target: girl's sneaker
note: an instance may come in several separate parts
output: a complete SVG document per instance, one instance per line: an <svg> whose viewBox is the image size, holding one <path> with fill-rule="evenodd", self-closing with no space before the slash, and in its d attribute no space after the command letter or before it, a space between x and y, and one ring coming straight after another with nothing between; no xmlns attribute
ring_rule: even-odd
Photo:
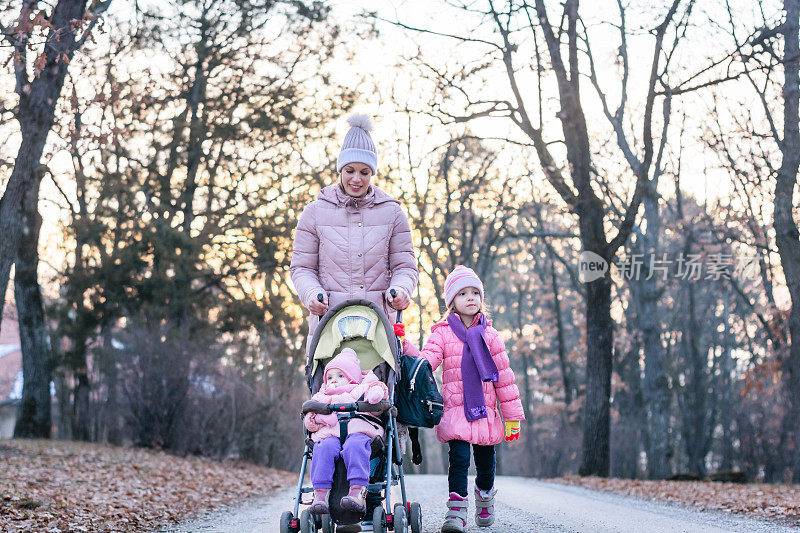
<svg viewBox="0 0 800 533"><path fill-rule="evenodd" d="M360 485L351 485L348 494L341 499L341 507L344 509L360 513L364 513L366 508L366 493L367 491L366 486Z"/></svg>
<svg viewBox="0 0 800 533"><path fill-rule="evenodd" d="M487 491L481 490L475 487L475 494L476 504L475 515L476 525L483 527L487 527L493 524L495 518L494 507L494 499L497 491L495 487Z"/></svg>
<svg viewBox="0 0 800 533"><path fill-rule="evenodd" d="M321 488L317 489L314 489L314 498L309 511L313 514L318 514L320 515L329 513L328 501L330 489L326 488Z"/></svg>
<svg viewBox="0 0 800 533"><path fill-rule="evenodd" d="M448 510L443 524L441 530L442 533L464 533L466 530L467 516L468 498L461 496L457 493L451 492L447 504Z"/></svg>

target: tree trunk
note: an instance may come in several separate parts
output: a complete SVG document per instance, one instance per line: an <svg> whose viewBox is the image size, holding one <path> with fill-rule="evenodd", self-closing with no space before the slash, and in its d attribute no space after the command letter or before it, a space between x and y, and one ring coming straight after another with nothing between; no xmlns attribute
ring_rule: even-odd
<svg viewBox="0 0 800 533"><path fill-rule="evenodd" d="M613 443L611 464L613 477L633 479L638 478L638 468L641 443L640 433L644 430L640 425L641 417L640 367L639 360L640 346L635 342L632 347L622 354L616 349L617 357L615 361L616 371L620 379L626 385L614 392L614 404L619 416L618 420L612 428L612 437Z"/></svg>
<svg viewBox="0 0 800 533"><path fill-rule="evenodd" d="M90 394L91 388L87 370L85 366L77 368L74 374L75 383L73 388L72 407L72 439L83 441L92 441ZM85 344L84 346L82 356L85 364Z"/></svg>
<svg viewBox="0 0 800 533"><path fill-rule="evenodd" d="M55 371L53 378L57 407L56 431L58 439L71 439L72 418L69 388L62 373ZM54 360L59 359L56 353Z"/></svg>
<svg viewBox="0 0 800 533"><path fill-rule="evenodd" d="M52 360L45 323L42 297L37 275L39 258L38 251L38 241L42 219L38 212L38 179L35 186L28 189L23 196L21 218L23 238L19 240L16 262L15 279L15 296L18 313L23 365L23 393L13 434L17 438L51 438L51 402L50 385L52 378Z"/></svg>
<svg viewBox="0 0 800 533"><path fill-rule="evenodd" d="M10 275L10 270L18 251L17 247L20 233L22 229L22 205L26 190L34 189L38 190L38 180L34 175L38 174L39 160L43 149L47 131L35 131L27 136L23 135L21 146L5 191L0 201L0 234L4 236L0 241L0 297L4 303ZM2 325L2 313L0 313L0 328Z"/></svg>
<svg viewBox="0 0 800 533"><path fill-rule="evenodd" d="M67 299L70 311L62 320L69 324L67 337L69 341L69 349L65 355L66 370L73 374L72 413L70 417L72 438L76 440L89 441L94 440L91 435L97 435L97 431L91 431L91 419L102 420L102 414L90 411L90 399L91 383L88 376L87 349L89 338L93 333L95 326L91 311L87 309L84 300L85 280L90 279L86 274L87 265L84 250L90 246L85 230L76 231L74 256L73 277L83 281L67 284ZM80 161L80 153L77 144L73 144L72 156L76 167L75 177L77 204L77 211L74 215L73 223L76 228L85 227L90 217L86 199L87 193L86 187L87 179ZM80 135L82 124L80 113L75 112L75 135ZM109 341L104 336L105 354L110 348ZM107 366L116 370L113 359ZM111 389L107 392L109 400L113 398ZM114 378L110 377L109 383L114 383Z"/></svg>
<svg viewBox="0 0 800 533"><path fill-rule="evenodd" d="M551 257L550 266L551 282L554 296L553 305L553 310L556 323L558 357L561 371L564 390L564 400L567 407L569 407L573 399L573 388L570 367L567 357L564 339L564 328L562 312L560 302L560 288L558 284L555 263Z"/></svg>
<svg viewBox="0 0 800 533"><path fill-rule="evenodd" d="M611 284L607 275L597 280L585 284L586 288L587 381L586 398L583 421L583 454L579 475L594 475L605 477L609 476L610 440L610 395L611 385L613 324L610 313L611 297Z"/></svg>
<svg viewBox="0 0 800 533"><path fill-rule="evenodd" d="M105 328L102 334L105 358L107 357L104 373L107 378L107 396L105 412L106 438L109 443L116 445L123 445L122 418L122 411L120 403L120 391L118 371L116 360L116 351L113 346L112 341L112 336L109 330Z"/></svg>
<svg viewBox="0 0 800 533"><path fill-rule="evenodd" d="M792 440L792 474L794 482L800 482L800 233L793 217L793 202L800 163L800 132L798 107L800 103L800 0L783 0L787 19L784 24L785 54L783 64L785 78L783 90L784 108L784 136L781 148L783 157L777 176L774 203L774 225L777 246L791 301L788 323L790 340L789 353L783 364L791 405L790 413Z"/></svg>
<svg viewBox="0 0 800 533"><path fill-rule="evenodd" d="M661 336L661 324L658 304L661 294L657 274L650 271L651 259L655 259L659 246L661 223L655 180L651 180L645 190L643 201L647 223L646 231L641 234L643 257L643 278L637 282L640 290L640 306L637 313L637 318L642 334L642 342L645 358L644 386L643 391L648 413L648 431L649 435L647 453L648 479L665 479L669 473L668 431L669 427L669 381L667 375Z"/></svg>
<svg viewBox="0 0 800 533"><path fill-rule="evenodd" d="M520 349L522 364L522 401L523 413L527 422L522 425L525 431L524 439L527 452L529 458L533 458L535 452L534 447L534 427L532 414L530 409L532 396L529 373L528 371L530 367L529 354L527 347ZM521 330L519 330L519 334L521 337Z"/></svg>
<svg viewBox="0 0 800 533"><path fill-rule="evenodd" d="M48 33L46 52L47 56L45 66L33 81L28 80L24 65L14 65L17 76L16 90L19 100L17 118L22 139L6 189L0 201L0 247L0 301L4 301L9 280L11 266L16 255L22 228L23 201L27 191L37 188L43 174L38 171L47 136L54 122L54 111L62 89L68 66L64 58L71 59L76 47L75 37L76 25L71 21L83 19L87 0L60 0L55 6L50 21L54 29ZM23 59L27 49L27 42L18 39L17 51ZM3 317L0 312L0 326Z"/></svg>
<svg viewBox="0 0 800 533"><path fill-rule="evenodd" d="M733 335L730 326L730 293L723 287L724 294L723 337L722 356L719 388L721 389L719 402L720 406L720 422L722 429L722 445L720 469L724 471L731 471L733 467L733 455L734 455L732 426L733 422L732 397L732 384L734 368L731 353L732 349Z"/></svg>
<svg viewBox="0 0 800 533"><path fill-rule="evenodd" d="M705 444L707 406L708 402L707 360L704 351L700 349L698 335L701 327L697 319L697 306L694 282L690 280L688 284L688 319L684 325L682 336L685 340L684 345L684 352L689 359L687 370L688 407L684 420L684 436L689 470L703 479L706 475L705 458L707 451Z"/></svg>

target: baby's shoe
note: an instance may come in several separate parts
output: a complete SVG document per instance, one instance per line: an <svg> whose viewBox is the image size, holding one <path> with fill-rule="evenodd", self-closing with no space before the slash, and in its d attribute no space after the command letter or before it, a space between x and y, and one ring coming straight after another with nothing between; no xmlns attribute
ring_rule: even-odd
<svg viewBox="0 0 800 533"><path fill-rule="evenodd" d="M476 504L475 515L476 525L483 527L487 527L493 524L495 518L494 507L494 500L497 489L493 488L488 491L484 491L475 486L475 494Z"/></svg>
<svg viewBox="0 0 800 533"><path fill-rule="evenodd" d="M364 513L366 508L366 496L367 488L363 485L351 485L348 494L341 498L341 507L344 509L360 513Z"/></svg>
<svg viewBox="0 0 800 533"><path fill-rule="evenodd" d="M329 512L328 501L330 490L329 488L319 488L314 490L314 498L309 511L314 514L326 514Z"/></svg>
<svg viewBox="0 0 800 533"><path fill-rule="evenodd" d="M442 533L464 533L466 530L467 516L468 498L461 496L457 493L451 492L447 504L448 510L443 524L441 530Z"/></svg>

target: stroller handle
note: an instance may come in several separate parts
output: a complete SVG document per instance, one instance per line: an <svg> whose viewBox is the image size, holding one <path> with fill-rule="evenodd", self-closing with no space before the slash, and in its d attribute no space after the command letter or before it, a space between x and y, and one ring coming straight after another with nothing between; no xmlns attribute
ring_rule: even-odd
<svg viewBox="0 0 800 533"><path fill-rule="evenodd" d="M396 321L398 324L402 323L402 312L401 310L397 310L397 314ZM397 295L397 293L395 289L390 289L390 294L394 299Z"/></svg>
<svg viewBox="0 0 800 533"><path fill-rule="evenodd" d="M302 410L303 414L310 412L326 415L335 412L367 412L380 413L385 411L392 407L391 403L387 400L382 400L375 404L371 404L365 401L360 401L351 403L337 404L328 404L312 400L308 400L303 403Z"/></svg>

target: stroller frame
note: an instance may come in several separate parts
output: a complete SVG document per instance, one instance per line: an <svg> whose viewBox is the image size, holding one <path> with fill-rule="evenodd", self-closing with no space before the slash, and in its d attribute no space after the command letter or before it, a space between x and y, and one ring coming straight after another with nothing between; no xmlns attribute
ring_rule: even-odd
<svg viewBox="0 0 800 533"><path fill-rule="evenodd" d="M371 483L367 487L369 491L383 491L384 503L375 508L372 516L373 524L373 532L383 532L390 530L406 533L410 527L411 533L420 533L422 524L421 505L416 502L410 502L407 498L397 422L397 411L392 401L383 400L376 405L361 401L355 403L326 405L310 400L303 404L303 412L313 411L325 414L335 411L340 421L352 418L355 412L367 412L386 413L388 418L385 441L382 447L386 465L385 478L380 481ZM330 514L313 515L308 508L300 512L300 504L307 505L311 503L302 501L303 494L313 493L313 487L303 485L308 463L313 454L313 443L310 438L310 432L304 429L306 441L301 463L298 483L292 511L285 511L281 516L280 533L317 532L320 527L324 533L331 533L337 530L345 532L350 522L337 526ZM340 311L346 307L357 305L369 307L377 313L389 339L394 338L394 343L390 342L396 370L400 370L399 362L402 351L402 344L382 309L367 300L355 299L345 301L330 309L321 319L316 329L308 350L307 382L309 389L313 391L313 354L324 326ZM390 399L394 397L394 389L399 377L394 369L389 367L387 382ZM391 487L400 485L401 501L392 506ZM402 323L402 311L397 311L397 323Z"/></svg>

